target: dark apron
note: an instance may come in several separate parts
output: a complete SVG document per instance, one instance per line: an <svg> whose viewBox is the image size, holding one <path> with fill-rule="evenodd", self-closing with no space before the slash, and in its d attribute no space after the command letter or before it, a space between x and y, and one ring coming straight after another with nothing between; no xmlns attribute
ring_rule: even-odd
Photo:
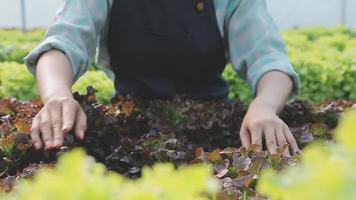
<svg viewBox="0 0 356 200"><path fill-rule="evenodd" d="M108 49L110 54L112 70L115 74L115 86L118 94L131 94L153 98L167 99L179 94L184 94L190 98L211 100L216 99L226 99L228 94L228 85L221 77L226 64L224 42L218 27L212 0L114 0L110 16L108 39Z"/></svg>

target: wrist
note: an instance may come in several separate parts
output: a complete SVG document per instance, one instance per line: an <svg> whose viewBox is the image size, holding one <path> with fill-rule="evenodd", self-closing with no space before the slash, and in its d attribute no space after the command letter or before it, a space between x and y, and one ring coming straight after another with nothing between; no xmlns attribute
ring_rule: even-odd
<svg viewBox="0 0 356 200"><path fill-rule="evenodd" d="M267 100L263 98L257 97L251 102L250 107L251 107L264 110L264 111L268 111L272 113L277 114L279 110L279 106L274 103Z"/></svg>
<svg viewBox="0 0 356 200"><path fill-rule="evenodd" d="M71 90L68 88L59 88L61 89L57 89L51 90L51 91L41 95L41 99L44 104L45 104L50 101L54 99L65 98L73 98L73 96Z"/></svg>

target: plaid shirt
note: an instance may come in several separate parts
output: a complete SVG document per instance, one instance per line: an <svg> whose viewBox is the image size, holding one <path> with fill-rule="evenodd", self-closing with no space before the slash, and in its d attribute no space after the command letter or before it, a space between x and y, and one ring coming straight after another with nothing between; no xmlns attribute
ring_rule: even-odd
<svg viewBox="0 0 356 200"><path fill-rule="evenodd" d="M281 71L289 75L294 80L294 87L292 96L298 94L300 87L299 78L287 58L285 49L285 45L273 20L267 11L266 0L213 0L215 7L218 25L222 36L226 42L226 60L231 63L236 71L248 82L254 93L256 92L257 83L264 74L270 71L275 70ZM71 64L73 71L75 81L87 71L95 55L98 66L108 74L110 78L113 78L113 74L110 70L109 61L109 56L106 50L105 38L107 35L107 25L108 10L113 1L111 0L109 7L105 0L65 0L63 5L59 10L53 22L47 32L45 38L41 44L27 55L24 60L29 70L34 74L37 60L41 54L51 49L56 49L65 53Z"/></svg>

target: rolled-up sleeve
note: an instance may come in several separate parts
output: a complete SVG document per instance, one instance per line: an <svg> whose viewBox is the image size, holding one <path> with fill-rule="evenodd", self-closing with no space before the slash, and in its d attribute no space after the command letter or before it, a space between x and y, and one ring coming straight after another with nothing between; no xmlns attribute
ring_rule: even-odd
<svg viewBox="0 0 356 200"><path fill-rule="evenodd" d="M23 59L30 72L36 75L36 67L38 59L42 54L50 50L55 49L64 53L69 60L73 71L73 82L74 82L87 71L95 54L99 36L105 24L108 8L106 4L101 1L95 0L65 0L62 6L57 13L53 22L50 26L45 36L45 39Z"/></svg>
<svg viewBox="0 0 356 200"><path fill-rule="evenodd" d="M300 87L299 77L288 60L285 49L285 45L280 35L277 27L267 10L266 1L264 0L243 0L236 2L236 9L231 10L226 25L228 32L228 44L229 56L235 70L245 78L252 89L254 94L256 95L257 85L262 76L268 72L277 70L283 72L292 78L294 85L291 97L295 97L299 93Z"/></svg>

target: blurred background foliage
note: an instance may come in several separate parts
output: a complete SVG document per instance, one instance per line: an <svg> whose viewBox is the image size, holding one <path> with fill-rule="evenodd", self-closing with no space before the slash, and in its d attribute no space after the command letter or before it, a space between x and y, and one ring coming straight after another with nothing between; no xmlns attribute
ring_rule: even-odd
<svg viewBox="0 0 356 200"><path fill-rule="evenodd" d="M356 99L356 84L353 83L356 79L356 31L348 29L342 26L332 28L314 27L284 31L282 35L287 44L287 50L289 58L296 71L300 76L302 89L299 98L316 103L326 100L341 99ZM34 30L24 34L18 30L15 29L11 30L0 30L0 98L11 96L26 100L38 98L34 78L28 71L24 65L22 60L25 55L40 43L44 36L45 31L41 29ZM73 85L73 90L83 92L85 91L87 86L92 85L98 90L97 97L100 102L105 103L109 102L114 92L114 87L112 81L107 77L103 71L100 71L93 65L87 73ZM223 74L224 79L228 82L230 88L229 97L232 99L240 98L243 102L249 102L253 97L248 86L233 69L231 65L228 65Z"/></svg>
<svg viewBox="0 0 356 200"><path fill-rule="evenodd" d="M356 134L355 136L356 128L355 122L356 116L356 111L348 113L337 129L335 135L336 143L316 143L312 144L305 149L302 158L302 163L293 167L290 167L278 172L271 169L265 170L258 183L258 190L261 194L269 196L272 199L297 200L301 199L306 200L332 200L336 199L349 200L355 199L356 193L354 186L356 183L356 174L353 172L356 167Z"/></svg>

